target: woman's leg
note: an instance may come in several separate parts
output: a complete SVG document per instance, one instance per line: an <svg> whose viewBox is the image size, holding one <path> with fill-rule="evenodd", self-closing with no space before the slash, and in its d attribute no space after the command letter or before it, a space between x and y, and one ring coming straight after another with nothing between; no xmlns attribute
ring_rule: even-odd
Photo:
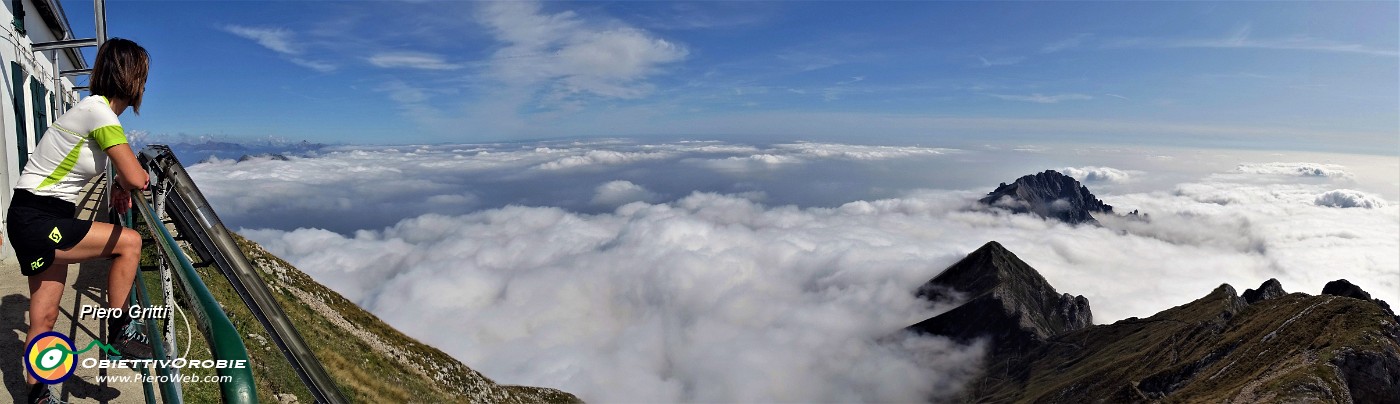
<svg viewBox="0 0 1400 404"><path fill-rule="evenodd" d="M59 312L59 304L65 284L67 273L67 264L56 264L39 273L28 278L31 299L30 300L29 316L30 324L26 341L26 347L33 338L42 333L52 330ZM38 382L29 373L25 371L27 383L32 385Z"/></svg>
<svg viewBox="0 0 1400 404"><path fill-rule="evenodd" d="M68 265L103 258L112 258L108 280L108 308L123 308L129 294L139 263L141 240L138 233L133 230L101 222L93 222L88 232L78 244L67 250L56 250L53 264L43 271L29 278L31 298L29 311L30 323L26 343L39 334L52 330L59 312L59 304L65 285ZM38 382L26 373L27 383L32 384Z"/></svg>
<svg viewBox="0 0 1400 404"><path fill-rule="evenodd" d="M55 265L63 265L110 257L112 261L108 278L108 308L121 308L125 306L140 261L141 239L137 231L108 223L94 222L86 235L76 246L66 250L55 251Z"/></svg>

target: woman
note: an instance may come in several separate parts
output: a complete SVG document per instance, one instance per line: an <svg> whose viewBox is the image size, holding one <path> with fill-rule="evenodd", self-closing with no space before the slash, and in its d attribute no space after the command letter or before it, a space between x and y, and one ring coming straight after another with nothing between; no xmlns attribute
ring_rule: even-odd
<svg viewBox="0 0 1400 404"><path fill-rule="evenodd" d="M118 174L116 182L123 189L112 192L112 207L123 213L131 207L130 192L146 189L148 177L129 146L118 118L129 106L139 114L149 67L149 58L146 50L130 40L114 38L105 42L98 51L90 77L90 95L54 122L41 139L29 159L16 186L8 217L7 231L24 275L28 276L30 299L28 339L53 329L58 313L69 264L98 259L111 259L107 293L109 308L124 308L139 264L141 239L137 232L117 225L74 218L79 193L87 182L103 172L109 157ZM107 342L128 358L150 358L151 348L145 336L125 317L108 320ZM26 381L31 384L30 403L51 401L49 389L29 374Z"/></svg>

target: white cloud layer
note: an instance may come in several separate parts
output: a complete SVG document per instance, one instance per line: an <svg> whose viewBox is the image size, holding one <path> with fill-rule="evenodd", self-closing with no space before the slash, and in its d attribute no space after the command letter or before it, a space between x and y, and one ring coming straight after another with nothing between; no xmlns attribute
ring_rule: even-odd
<svg viewBox="0 0 1400 404"><path fill-rule="evenodd" d="M455 217L432 215L408 219L391 228L346 237L320 230L244 231L270 249L307 270L404 331L441 348L499 381L560 387L593 402L915 402L949 394L974 371L981 350L936 338L902 339L885 345L878 341L936 312L914 297L911 290L955 258L945 250L913 248L870 223L880 215L833 209L766 208L746 200L713 194L697 194L670 205L625 205L615 214L585 216L550 208L511 207ZM957 198L929 201L933 206L963 203Z"/></svg>
<svg viewBox="0 0 1400 404"><path fill-rule="evenodd" d="M1387 206L1387 202L1378 196L1363 192L1346 189L1339 189L1326 192L1320 195L1315 199L1315 203L1319 206L1342 208L1363 208L1368 209L1383 208Z"/></svg>
<svg viewBox="0 0 1400 404"><path fill-rule="evenodd" d="M881 160L926 155L939 155L957 151L955 149L909 146L898 147L894 146L879 146L821 143L800 142L802 143L780 144L775 147L780 150L793 150L804 156L861 160Z"/></svg>
<svg viewBox="0 0 1400 404"><path fill-rule="evenodd" d="M934 338L879 342L894 331L941 311L912 297L913 289L988 240L998 240L1041 272L1059 291L1089 297L1098 323L1151 314L1198 298L1223 282L1242 290L1277 277L1287 290L1318 293L1325 282L1344 277L1393 304L1400 301L1400 210L1379 190L1397 182L1394 160L1339 156L1296 155L1297 161L1340 161L1348 164L1260 163L1278 156L1215 151L1039 148L1035 153L813 143L740 144L724 142L639 143L617 139L502 144L332 148L309 158L199 164L189 170L229 225L267 228L242 232L406 333L442 349L500 382L558 387L597 402L910 402L948 396L975 369L980 350ZM997 183L1050 167L1067 166L1103 178L1087 186L1116 209L1149 212L1151 221L1100 218L1105 227L1075 226L968 207Z"/></svg>
<svg viewBox="0 0 1400 404"><path fill-rule="evenodd" d="M631 202L648 201L655 199L658 196L643 187L629 181L621 180L614 180L598 186L594 197L591 202L596 205L603 205L615 207Z"/></svg>
<svg viewBox="0 0 1400 404"><path fill-rule="evenodd" d="M1132 176L1130 172L1109 167L1093 166L1088 166L1084 167L1069 167L1063 168L1059 171L1082 182L1087 182L1091 183L1096 182L1122 183L1130 181Z"/></svg>
<svg viewBox="0 0 1400 404"><path fill-rule="evenodd" d="M1342 179L1351 178L1353 175L1340 165L1332 164L1308 163L1294 163L1275 162L1271 163L1243 164L1238 167L1238 172L1257 174L1264 174L1288 176L1314 177L1337 178Z"/></svg>
<svg viewBox="0 0 1400 404"><path fill-rule="evenodd" d="M783 143L759 146L710 141L679 141L670 143L642 144L619 139L472 145L364 146L323 149L315 158L293 157L293 162L259 159L242 162L221 159L189 168L211 199L221 200L220 212L229 222L258 227L320 227L343 233L392 225L403 218L428 213L459 214L485 208L516 204L558 206L588 212L610 211L613 206L597 201L596 185L621 179L648 190L648 201L672 200L696 191L736 193L767 191L762 183L788 183L808 179L802 170L837 162L864 165L924 158L937 160L958 150L910 146L878 146L820 143ZM823 189L784 185L790 192L770 192L781 203L805 203L815 195L831 198L821 203L841 203L885 186L849 177L843 170L834 170L830 186L851 190ZM760 182L732 180L763 172Z"/></svg>

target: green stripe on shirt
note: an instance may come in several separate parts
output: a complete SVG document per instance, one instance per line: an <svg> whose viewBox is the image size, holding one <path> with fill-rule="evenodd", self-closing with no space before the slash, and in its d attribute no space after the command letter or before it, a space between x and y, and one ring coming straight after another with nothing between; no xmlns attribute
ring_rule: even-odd
<svg viewBox="0 0 1400 404"><path fill-rule="evenodd" d="M93 130L88 136L93 138L103 151L109 148L116 145L129 143L124 134L123 128L119 125L108 125Z"/></svg>
<svg viewBox="0 0 1400 404"><path fill-rule="evenodd" d="M86 139L80 139L71 151L66 155L64 159L56 169L40 183L36 189L42 189L57 183L69 174L75 166L79 159Z"/></svg>

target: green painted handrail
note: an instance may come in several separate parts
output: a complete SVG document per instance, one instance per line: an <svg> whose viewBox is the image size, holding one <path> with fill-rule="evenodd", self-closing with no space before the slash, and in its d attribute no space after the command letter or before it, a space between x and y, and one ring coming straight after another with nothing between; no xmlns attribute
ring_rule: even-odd
<svg viewBox="0 0 1400 404"><path fill-rule="evenodd" d="M186 295L190 299L200 327L206 336L214 360L241 361L247 366L240 368L217 368L218 376L227 376L231 381L220 384L222 398L225 403L257 403L256 388L246 347L240 335L219 304L204 284L192 264L166 228L157 218L154 211L139 193L131 198L149 227L156 236L156 241L164 246L163 250L171 263L177 263L174 273Z"/></svg>
<svg viewBox="0 0 1400 404"><path fill-rule="evenodd" d="M166 381L158 383L161 393L162 403L180 403L181 394L178 390L178 384L170 381L171 370L167 367L161 366L156 366L156 373ZM167 358L162 336L154 321L145 321L147 335L153 349L152 353L153 358L160 359ZM143 307L150 307L147 291L141 279L141 272L137 271L130 299L132 305L139 305ZM144 386L147 391L147 402L153 402L150 382L143 382ZM143 377L149 375L147 369L142 367L140 371ZM130 225L130 214L126 220Z"/></svg>

